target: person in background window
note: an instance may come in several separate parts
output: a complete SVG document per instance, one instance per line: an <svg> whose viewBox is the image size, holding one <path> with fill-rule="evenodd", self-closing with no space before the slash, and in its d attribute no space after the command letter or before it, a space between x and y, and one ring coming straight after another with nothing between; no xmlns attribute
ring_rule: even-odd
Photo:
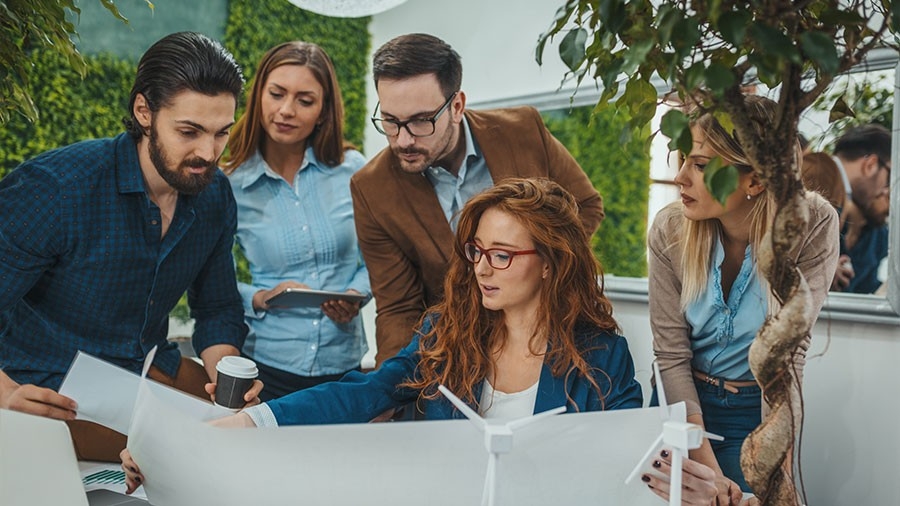
<svg viewBox="0 0 900 506"><path fill-rule="evenodd" d="M840 249L841 253L831 287L832 291L844 291L854 276L852 263L844 243L846 236L850 236L853 241L858 237L866 221L861 211L849 197L839 168L832 156L822 152L812 152L804 154L801 170L801 178L805 187L809 190L817 192L827 199L835 208L839 215L840 228L843 232L840 238Z"/></svg>
<svg viewBox="0 0 900 506"><path fill-rule="evenodd" d="M737 139L707 113L692 120L693 150L687 155L674 181L681 186L681 200L664 208L655 219L649 235L649 309L654 349L669 403L686 401L688 420L726 438L721 442L704 440L701 448L691 451L691 458L710 466L717 473L718 504L736 504L742 490L748 491L739 462L742 441L761 421L761 390L749 368L748 350L760 327L778 310L757 267L757 254L774 218L775 201L758 178ZM817 193L807 192L805 201L810 215L806 229L801 231L792 259L808 281L812 294L811 307L817 314L824 302L837 264L839 247L838 217L832 206ZM722 205L714 199L704 184L704 167L717 156L740 171L737 187ZM746 96L751 125L761 133L772 128L776 104L761 96ZM809 338L796 352L796 366L802 370ZM800 148L797 140L786 140L796 145L795 162L800 163Z"/></svg>
<svg viewBox="0 0 900 506"><path fill-rule="evenodd" d="M383 411L413 401L428 420L457 419L465 417L437 389L442 384L486 418L514 419L545 411L564 404L572 412L639 408L642 404L641 388L634 377L634 368L626 340L618 334L610 303L597 280L601 271L579 217L577 201L559 185L546 180L510 179L471 198L461 211L442 300L422 318L409 346L371 373L350 372L341 380L282 397L212 423L224 427L245 427L366 422ZM683 504L709 505L715 496L714 473L707 467L685 459ZM121 454L130 492L144 479L127 450ZM648 474L641 478L657 494L667 498L668 481ZM662 452L653 466L670 473L668 452Z"/></svg>
<svg viewBox="0 0 900 506"><path fill-rule="evenodd" d="M847 216L841 230L846 254L852 264L852 277L842 291L858 293L874 293L883 283L878 274L881 262L888 256L888 235L887 218L889 214L890 198L891 154L891 136L889 131L881 125L868 124L851 128L837 139L834 150L834 157L845 183L846 190L855 205L861 212L861 216Z"/></svg>
<svg viewBox="0 0 900 506"><path fill-rule="evenodd" d="M355 230L349 186L350 177L366 163L362 155L343 140L343 102L331 60L322 48L312 43L293 41L274 46L264 55L257 68L246 111L233 128L228 154L222 165L229 178L238 208L237 244L249 263L252 283L239 285L250 330L242 352L256 361L265 387L260 398L267 400L340 377L348 371L358 369L367 346L358 302L331 300L318 307L270 307L266 301L287 288L303 288L370 295L368 273L360 255Z"/></svg>

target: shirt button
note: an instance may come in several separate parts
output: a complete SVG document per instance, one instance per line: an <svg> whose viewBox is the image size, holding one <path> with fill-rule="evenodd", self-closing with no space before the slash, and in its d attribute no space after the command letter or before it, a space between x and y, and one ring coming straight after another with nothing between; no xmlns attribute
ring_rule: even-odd
<svg viewBox="0 0 900 506"><path fill-rule="evenodd" d="M724 310L724 314L729 315L731 312L729 308L725 308Z"/></svg>
<svg viewBox="0 0 900 506"><path fill-rule="evenodd" d="M304 231L307 231L308 230L308 226L307 225L303 225L301 229Z"/></svg>
<svg viewBox="0 0 900 506"><path fill-rule="evenodd" d="M155 226L156 224L157 226L158 222L157 220L153 220L152 219L151 224Z"/></svg>
<svg viewBox="0 0 900 506"><path fill-rule="evenodd" d="M317 348L318 347L314 344L310 346L311 351L312 350L316 350Z"/></svg>
<svg viewBox="0 0 900 506"><path fill-rule="evenodd" d="M317 278L317 273L313 272L312 274L311 272L311 277L315 279Z"/></svg>
<svg viewBox="0 0 900 506"><path fill-rule="evenodd" d="M313 325L316 326L318 326L319 321L318 323L318 321L313 321ZM313 346L315 346L314 344Z"/></svg>
<svg viewBox="0 0 900 506"><path fill-rule="evenodd" d="M295 202L295 206L300 206L300 202Z"/></svg>

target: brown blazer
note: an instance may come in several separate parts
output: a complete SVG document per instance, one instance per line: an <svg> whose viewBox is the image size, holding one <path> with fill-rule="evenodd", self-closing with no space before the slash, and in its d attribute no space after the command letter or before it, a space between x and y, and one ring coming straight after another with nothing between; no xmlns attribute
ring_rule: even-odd
<svg viewBox="0 0 900 506"><path fill-rule="evenodd" d="M393 356L410 342L415 324L425 309L443 298L443 281L453 249L453 234L430 182L423 174L410 174L401 170L390 148L385 148L351 178L351 187L358 240L369 273L377 310L376 322L377 364ZM531 106L487 111L466 111L465 116L485 159L494 183L509 177L545 177L553 180L573 193L580 205L580 212L586 229L593 233L604 216L601 198L584 172L562 144L549 133L537 111Z"/></svg>

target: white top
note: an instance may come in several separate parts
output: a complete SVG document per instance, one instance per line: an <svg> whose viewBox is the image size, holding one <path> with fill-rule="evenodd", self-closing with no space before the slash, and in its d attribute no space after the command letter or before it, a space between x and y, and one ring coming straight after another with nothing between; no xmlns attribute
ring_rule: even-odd
<svg viewBox="0 0 900 506"><path fill-rule="evenodd" d="M481 415L485 418L506 419L510 420L533 415L537 396L539 381L525 390L513 393L507 393L495 390L486 378L485 378L480 404L481 408Z"/></svg>

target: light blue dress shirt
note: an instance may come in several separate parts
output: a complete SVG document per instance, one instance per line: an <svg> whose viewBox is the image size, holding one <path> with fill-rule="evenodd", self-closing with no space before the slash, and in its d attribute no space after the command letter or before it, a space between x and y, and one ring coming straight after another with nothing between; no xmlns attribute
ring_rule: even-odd
<svg viewBox="0 0 900 506"><path fill-rule="evenodd" d="M237 242L249 262L252 284L238 283L244 305L246 322L251 328L242 352L266 365L297 375L308 377L342 373L359 366L367 347L361 316L345 324L335 323L318 308L273 308L268 311L255 311L251 306L253 294L262 289L270 289L282 281L293 280L307 285L314 289L344 292L350 288L371 297L369 278L357 242L349 184L350 177L365 164L365 158L357 151L346 151L342 165L330 167L316 160L312 147L308 148L293 187L269 167L258 152L235 170L230 179L238 210Z"/></svg>
<svg viewBox="0 0 900 506"><path fill-rule="evenodd" d="M493 181L482 153L470 131L467 120L463 118L461 129L465 137L466 147L466 154L456 176L444 168L437 166L432 166L425 170L425 175L432 184L442 209L454 233L458 219L458 213L467 201L475 195L488 188L493 186Z"/></svg>
<svg viewBox="0 0 900 506"><path fill-rule="evenodd" d="M748 246L738 275L732 285L727 304L723 295L721 266L724 259L724 248L718 238L714 245L712 265L708 276L706 288L698 299L690 304L684 314L691 327L691 348L693 352L692 367L710 375L730 380L754 380L749 367L748 354L750 345L766 319L768 302L767 297L763 292L755 262Z"/></svg>

